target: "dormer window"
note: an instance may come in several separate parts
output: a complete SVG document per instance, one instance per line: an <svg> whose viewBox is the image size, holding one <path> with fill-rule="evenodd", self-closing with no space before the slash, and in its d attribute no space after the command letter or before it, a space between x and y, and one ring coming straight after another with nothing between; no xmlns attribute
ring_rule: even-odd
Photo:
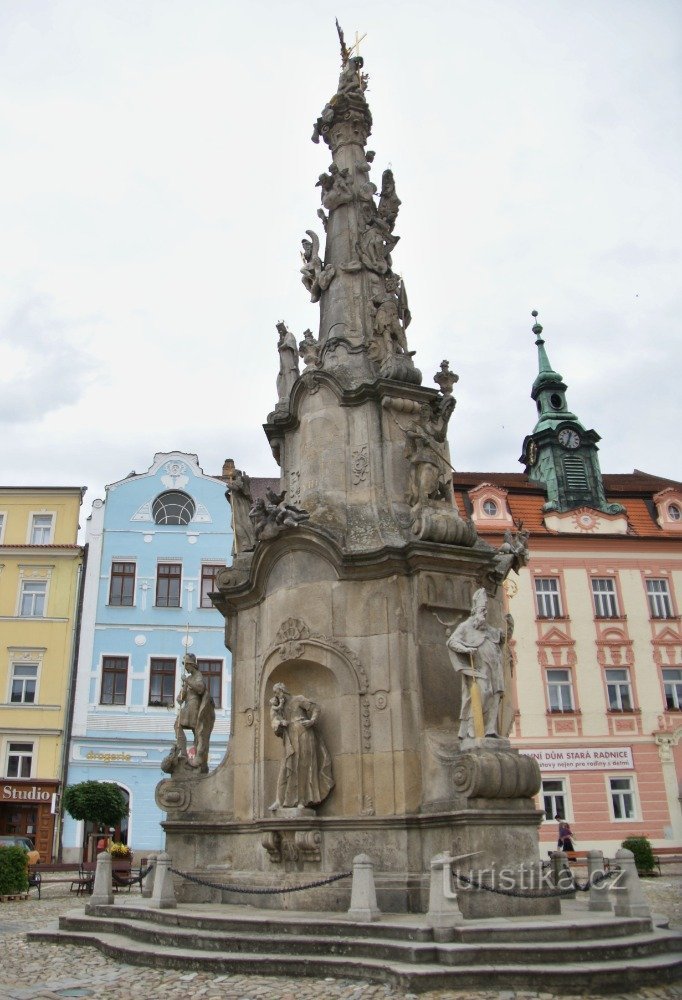
<svg viewBox="0 0 682 1000"><path fill-rule="evenodd" d="M682 532L682 490L678 487L667 487L652 496L657 512L657 519L659 526L665 530L677 533Z"/></svg>
<svg viewBox="0 0 682 1000"><path fill-rule="evenodd" d="M676 504L668 504L668 515L671 521L680 521L682 518L682 508Z"/></svg>
<svg viewBox="0 0 682 1000"><path fill-rule="evenodd" d="M482 505L483 512L489 517L493 517L497 516L498 512L498 507L494 500L490 499L486 499Z"/></svg>

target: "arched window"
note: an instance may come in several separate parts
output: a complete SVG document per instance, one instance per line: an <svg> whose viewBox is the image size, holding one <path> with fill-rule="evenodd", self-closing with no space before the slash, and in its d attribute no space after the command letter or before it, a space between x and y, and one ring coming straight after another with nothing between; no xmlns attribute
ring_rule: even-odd
<svg viewBox="0 0 682 1000"><path fill-rule="evenodd" d="M152 505L152 512L155 523L161 525L186 525L190 523L195 513L195 504L191 497L185 493L177 490L172 490L161 494L155 499Z"/></svg>

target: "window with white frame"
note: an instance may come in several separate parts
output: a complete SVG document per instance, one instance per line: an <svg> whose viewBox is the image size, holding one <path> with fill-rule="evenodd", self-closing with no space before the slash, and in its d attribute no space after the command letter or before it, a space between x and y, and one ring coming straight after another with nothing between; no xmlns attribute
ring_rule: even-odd
<svg viewBox="0 0 682 1000"><path fill-rule="evenodd" d="M662 668L662 675L666 708L670 710L682 710L682 669L676 668Z"/></svg>
<svg viewBox="0 0 682 1000"><path fill-rule="evenodd" d="M629 777L615 777L609 779L609 786L611 801L612 812L614 820L630 820L636 818L635 796L633 779Z"/></svg>
<svg viewBox="0 0 682 1000"><path fill-rule="evenodd" d="M652 618L665 619L673 617L672 605L668 583L668 579L648 579L646 583L650 614Z"/></svg>
<svg viewBox="0 0 682 1000"><path fill-rule="evenodd" d="M591 580L595 614L596 618L614 618L619 617L619 613L616 590L615 580L610 578L593 578Z"/></svg>
<svg viewBox="0 0 682 1000"><path fill-rule="evenodd" d="M557 618L562 617L562 611L558 578L552 577L547 578L535 578L535 588L537 608L537 613L539 618Z"/></svg>
<svg viewBox="0 0 682 1000"><path fill-rule="evenodd" d="M38 673L38 663L22 663L12 663L10 703L35 704Z"/></svg>
<svg viewBox="0 0 682 1000"><path fill-rule="evenodd" d="M45 611L45 604L47 585L47 581L29 580L23 580L21 586L19 610L20 617L44 617Z"/></svg>
<svg viewBox="0 0 682 1000"><path fill-rule="evenodd" d="M31 778L34 749L34 744L29 742L9 742L7 752L6 774L8 778Z"/></svg>
<svg viewBox="0 0 682 1000"><path fill-rule="evenodd" d="M482 508L485 514L490 517L495 517L498 513L498 507L496 502L492 499L489 498L483 501Z"/></svg>
<svg viewBox="0 0 682 1000"><path fill-rule="evenodd" d="M197 659L197 665L207 683L210 695L213 699L215 708L222 708L222 689L223 661L220 659Z"/></svg>
<svg viewBox="0 0 682 1000"><path fill-rule="evenodd" d="M126 705L126 699L128 668L128 656L102 656L102 670L100 704L105 705Z"/></svg>
<svg viewBox="0 0 682 1000"><path fill-rule="evenodd" d="M633 711L633 701L630 674L628 668L605 668L605 675L609 711Z"/></svg>
<svg viewBox="0 0 682 1000"><path fill-rule="evenodd" d="M32 514L31 527L30 544L37 545L46 544L50 544L52 540L53 523L54 517L52 514Z"/></svg>
<svg viewBox="0 0 682 1000"><path fill-rule="evenodd" d="M217 590L216 578L219 572L225 568L225 564L202 564L201 571L201 578L200 607L204 609L213 609L213 605L209 594Z"/></svg>
<svg viewBox="0 0 682 1000"><path fill-rule="evenodd" d="M557 815L561 819L566 819L568 814L567 805L568 800L565 779L542 779L542 785L541 792L543 800L543 807L547 821L552 821Z"/></svg>
<svg viewBox="0 0 682 1000"><path fill-rule="evenodd" d="M549 707L551 712L570 712L574 710L571 670L550 668L546 672L547 686Z"/></svg>
<svg viewBox="0 0 682 1000"><path fill-rule="evenodd" d="M0 543L2 543L5 524L5 513L0 511Z"/></svg>

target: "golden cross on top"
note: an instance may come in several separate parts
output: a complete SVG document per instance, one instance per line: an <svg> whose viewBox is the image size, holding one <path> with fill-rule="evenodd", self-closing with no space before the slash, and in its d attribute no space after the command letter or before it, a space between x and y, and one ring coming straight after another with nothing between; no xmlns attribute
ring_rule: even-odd
<svg viewBox="0 0 682 1000"><path fill-rule="evenodd" d="M353 53L355 49L355 55L359 55L360 43L368 36L365 32L361 37L356 29L355 36L355 43L350 47L349 52L349 58Z"/></svg>

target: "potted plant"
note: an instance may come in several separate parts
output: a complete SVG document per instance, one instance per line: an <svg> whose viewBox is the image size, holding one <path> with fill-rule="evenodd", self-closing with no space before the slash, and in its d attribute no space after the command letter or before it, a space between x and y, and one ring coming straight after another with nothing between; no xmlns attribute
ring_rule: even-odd
<svg viewBox="0 0 682 1000"><path fill-rule="evenodd" d="M129 846L121 842L113 841L106 847L112 858L112 871L125 872L130 872L133 857L133 853Z"/></svg>

